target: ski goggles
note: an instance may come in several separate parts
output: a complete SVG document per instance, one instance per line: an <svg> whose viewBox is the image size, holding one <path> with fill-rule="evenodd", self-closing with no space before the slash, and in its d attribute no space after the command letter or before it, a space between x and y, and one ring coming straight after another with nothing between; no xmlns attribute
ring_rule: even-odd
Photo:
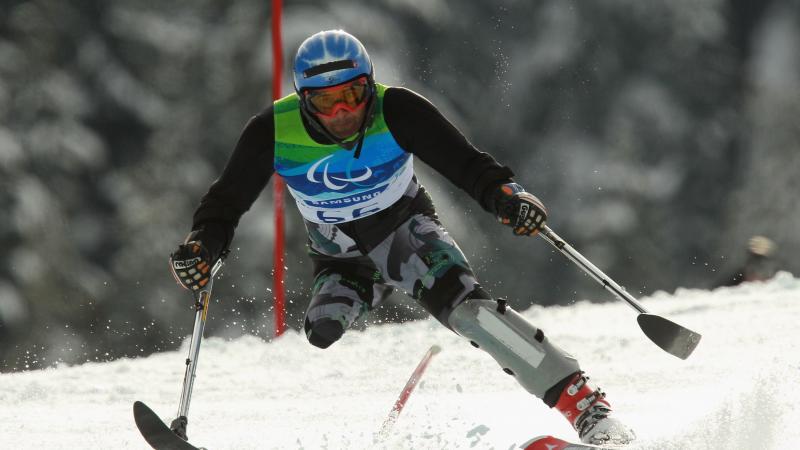
<svg viewBox="0 0 800 450"><path fill-rule="evenodd" d="M360 77L343 84L327 88L314 89L308 91L304 94L305 102L315 113L326 116L332 116L340 109L344 109L351 112L354 112L365 104L369 93L367 77Z"/></svg>

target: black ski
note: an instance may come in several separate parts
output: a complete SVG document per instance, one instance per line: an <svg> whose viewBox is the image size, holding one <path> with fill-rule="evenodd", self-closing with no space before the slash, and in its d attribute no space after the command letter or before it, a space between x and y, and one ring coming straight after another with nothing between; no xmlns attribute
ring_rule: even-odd
<svg viewBox="0 0 800 450"><path fill-rule="evenodd" d="M133 406L134 419L139 430L149 445L157 450L202 450L190 444L169 427L146 405L140 401L136 401Z"/></svg>

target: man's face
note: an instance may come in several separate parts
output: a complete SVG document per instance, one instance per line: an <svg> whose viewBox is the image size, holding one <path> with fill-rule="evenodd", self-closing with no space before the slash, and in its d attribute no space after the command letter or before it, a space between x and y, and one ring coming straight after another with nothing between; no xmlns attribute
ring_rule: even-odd
<svg viewBox="0 0 800 450"><path fill-rule="evenodd" d="M305 93L306 101L312 111L324 127L335 137L339 139L345 139L357 133L364 121L368 96L368 89L366 77L361 77L344 84L328 88L312 90Z"/></svg>

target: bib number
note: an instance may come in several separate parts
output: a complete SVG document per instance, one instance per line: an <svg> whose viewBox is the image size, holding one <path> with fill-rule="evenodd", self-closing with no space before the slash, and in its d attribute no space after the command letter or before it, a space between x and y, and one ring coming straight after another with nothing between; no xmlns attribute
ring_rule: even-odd
<svg viewBox="0 0 800 450"><path fill-rule="evenodd" d="M327 215L327 211L317 210L317 217L324 223L332 224L345 222L357 219L364 216L380 211L380 208L375 204L371 204L365 206L353 209L352 214L348 217L340 217L333 215Z"/></svg>

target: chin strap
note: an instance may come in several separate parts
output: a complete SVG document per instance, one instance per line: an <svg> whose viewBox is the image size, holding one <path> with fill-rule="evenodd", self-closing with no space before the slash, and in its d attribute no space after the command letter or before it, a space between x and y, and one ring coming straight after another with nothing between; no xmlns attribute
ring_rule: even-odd
<svg viewBox="0 0 800 450"><path fill-rule="evenodd" d="M319 121L314 115L307 111L302 99L300 100L301 104L300 109L301 113L311 125L314 129L331 141L348 150L353 150L355 147L354 158L359 158L365 137L366 131L371 125L374 117L375 102L375 98L377 94L377 90L374 85L374 82L370 82L370 97L367 102L365 117L355 139L348 141L339 139L332 135Z"/></svg>

